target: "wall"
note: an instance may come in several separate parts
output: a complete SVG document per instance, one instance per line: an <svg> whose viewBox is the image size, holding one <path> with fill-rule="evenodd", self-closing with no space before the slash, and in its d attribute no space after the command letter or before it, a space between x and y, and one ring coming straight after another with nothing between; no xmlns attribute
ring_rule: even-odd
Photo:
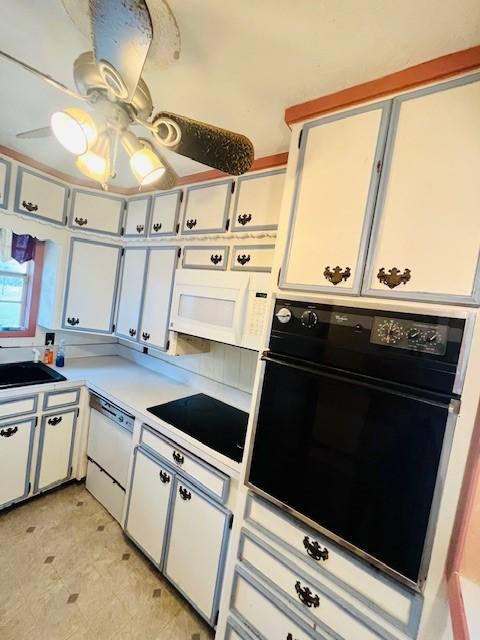
<svg viewBox="0 0 480 640"><path fill-rule="evenodd" d="M478 479L474 496L474 505L471 514L463 555L460 572L464 576L475 583L480 586L480 479Z"/></svg>

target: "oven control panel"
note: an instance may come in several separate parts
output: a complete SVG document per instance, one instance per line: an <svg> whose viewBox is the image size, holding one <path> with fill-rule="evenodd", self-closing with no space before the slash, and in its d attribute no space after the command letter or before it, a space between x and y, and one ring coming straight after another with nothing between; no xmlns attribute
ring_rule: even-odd
<svg viewBox="0 0 480 640"><path fill-rule="evenodd" d="M446 351L448 339L448 327L444 325L427 324L400 318L392 318L379 316L375 316L373 320L370 341L375 344L380 344L402 349L425 352L437 355L444 355Z"/></svg>

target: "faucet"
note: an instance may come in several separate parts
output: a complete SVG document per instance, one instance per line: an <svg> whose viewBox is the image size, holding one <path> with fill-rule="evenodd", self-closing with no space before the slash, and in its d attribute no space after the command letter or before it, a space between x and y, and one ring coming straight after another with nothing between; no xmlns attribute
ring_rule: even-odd
<svg viewBox="0 0 480 640"><path fill-rule="evenodd" d="M32 348L33 356L33 362L35 363L39 363L40 359L40 352L38 349L34 348Z"/></svg>

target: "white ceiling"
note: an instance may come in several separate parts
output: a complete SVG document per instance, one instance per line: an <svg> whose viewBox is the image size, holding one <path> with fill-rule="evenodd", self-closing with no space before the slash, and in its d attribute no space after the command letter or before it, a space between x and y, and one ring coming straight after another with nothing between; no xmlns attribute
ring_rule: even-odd
<svg viewBox="0 0 480 640"><path fill-rule="evenodd" d="M289 131L283 120L284 110L288 106L402 69L417 63L480 43L480 2L474 0L437 0L245 0L241 3L230 0L169 0L181 32L182 47L180 59L166 68L147 67L143 76L151 91L156 109L173 111L247 134L254 142L256 158L288 150ZM73 88L72 65L77 55L92 47L67 16L60 0L0 0L0 48L49 74ZM19 140L14 137L17 132L47 125L52 111L70 106L75 102L26 72L0 59L0 144L15 149L59 170L76 175L73 159L54 139ZM169 160L180 175L202 171L205 167L170 153ZM124 160L120 165L116 184L126 187L135 185Z"/></svg>

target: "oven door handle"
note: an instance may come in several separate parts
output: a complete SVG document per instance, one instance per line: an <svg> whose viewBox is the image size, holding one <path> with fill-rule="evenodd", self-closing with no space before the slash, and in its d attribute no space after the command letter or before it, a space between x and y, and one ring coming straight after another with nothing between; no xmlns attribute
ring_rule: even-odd
<svg viewBox="0 0 480 640"><path fill-rule="evenodd" d="M360 374L355 374L355 377L350 378L347 376L331 371L320 370L298 361L290 361L273 355L268 351L264 351L261 356L261 360L289 368L306 372L310 374L364 387L392 395L410 399L427 404L446 409L451 413L458 414L460 409L460 400L447 395L435 394L439 399L432 397L427 394L424 396L412 392L411 388L400 385L395 388L384 386L379 382L372 382L371 379L362 379Z"/></svg>

